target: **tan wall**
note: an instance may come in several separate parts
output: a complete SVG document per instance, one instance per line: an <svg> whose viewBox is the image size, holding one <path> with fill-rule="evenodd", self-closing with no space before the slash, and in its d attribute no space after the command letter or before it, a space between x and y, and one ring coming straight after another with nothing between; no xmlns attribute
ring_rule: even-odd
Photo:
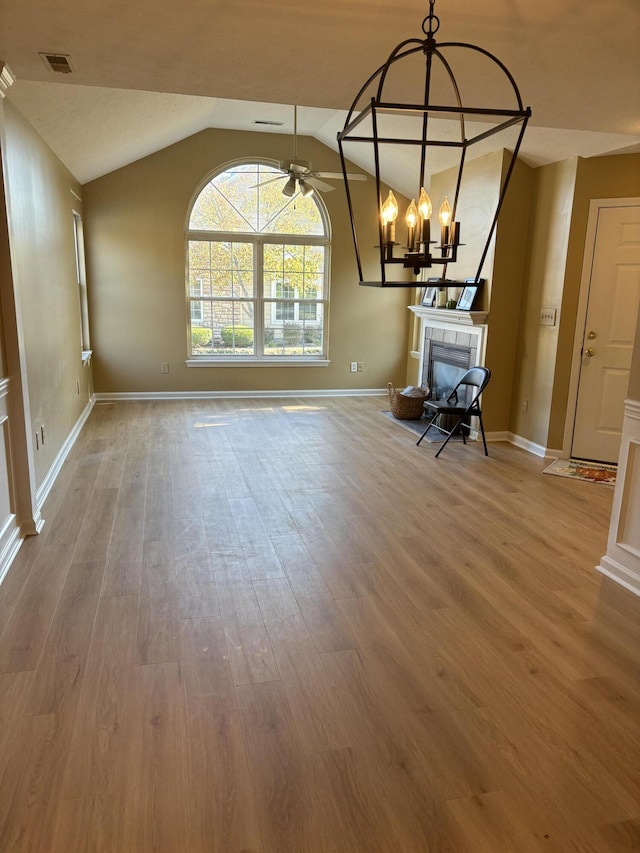
<svg viewBox="0 0 640 853"><path fill-rule="evenodd" d="M556 372L549 421L549 442L552 447L561 446L567 411L567 398L575 331L575 321L579 296L590 203L592 199L640 197L640 154L579 159L578 163L569 242L566 263L566 273L562 301L562 319L558 342Z"/></svg>
<svg viewBox="0 0 640 853"><path fill-rule="evenodd" d="M31 431L35 449L35 431L44 425L46 442L35 454L36 486L40 484L87 403L91 385L91 367L81 367L80 322L72 211L79 207L70 190L80 193L79 185L46 145L12 105L5 102L5 112L7 196L9 202L11 259L22 334L22 347L25 361L32 423L26 427ZM77 393L76 382L80 382L80 394Z"/></svg>
<svg viewBox="0 0 640 853"><path fill-rule="evenodd" d="M589 209L591 199L634 197L640 195L640 155L614 155L586 160L575 158L537 169L531 233L527 296L521 323L522 334L518 354L518 364L511 415L511 432L550 449L561 449L567 412L568 394ZM540 326L540 308L558 308L558 324L554 327ZM528 413L522 411L523 400L528 400Z"/></svg>
<svg viewBox="0 0 640 853"><path fill-rule="evenodd" d="M517 355L518 363L514 385L510 431L544 447L548 446L549 434L549 414L554 385L559 326L540 326L540 312L542 308L556 308L560 322L566 262L577 166L577 159L572 159L536 169L536 187L530 236L530 259L526 299L521 318L520 337ZM526 400L528 411L522 411Z"/></svg>
<svg viewBox="0 0 640 853"><path fill-rule="evenodd" d="M522 295L525 285L528 234L533 178L533 170L522 163L516 163L495 234L491 242L481 272L484 281L475 308L489 311L489 328L486 363L492 370L492 381L484 397L483 405L486 427L489 431L505 431L509 430L512 388L515 368ZM467 162L456 218L461 222L461 243L457 263L448 266L446 277L460 282L476 276L478 265L498 201L500 190L511 156L510 152L500 150ZM431 195L434 208L432 237L438 237L437 213L445 194L452 204L457 170L448 170L433 177L431 184ZM416 385L417 363L409 357L406 379ZM427 274L440 275L443 267L435 266Z"/></svg>
<svg viewBox="0 0 640 853"><path fill-rule="evenodd" d="M517 354L520 337L520 319L526 284L528 252L529 225L534 178L532 169L523 163L516 162L497 226L492 268L490 272L489 332L487 341L486 364L492 371L492 379L484 395L483 409L486 413L485 424L487 430L494 432L507 432L510 428L513 390L517 367ZM509 152L503 152L502 165L502 180L512 157Z"/></svg>
<svg viewBox="0 0 640 853"><path fill-rule="evenodd" d="M333 230L329 330L330 367L221 367L187 368L184 229L189 204L198 185L212 171L237 158L263 157L278 161L291 152L291 138L281 135L207 130L84 186L83 193L95 388L97 392L164 392L214 390L257 390L382 388L390 380L398 383L404 375L408 328L407 293L404 289L383 289L359 287L344 190L337 181L335 191L324 194ZM300 151L317 169L339 171L338 156L310 137L299 140ZM355 206L367 205L374 196L371 180L356 186ZM349 372L350 361L364 361L364 372L355 375ZM372 212L370 242L375 243L376 212ZM160 374L160 362L169 362L169 374Z"/></svg>

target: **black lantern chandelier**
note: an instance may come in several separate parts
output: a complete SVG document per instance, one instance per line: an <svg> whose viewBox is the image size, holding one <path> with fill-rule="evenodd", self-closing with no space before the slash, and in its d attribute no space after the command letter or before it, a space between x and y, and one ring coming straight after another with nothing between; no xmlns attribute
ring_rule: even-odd
<svg viewBox="0 0 640 853"><path fill-rule="evenodd" d="M447 265L457 261L461 240L461 227L457 214L468 151L476 145L480 154L487 151L485 141L515 126L517 138L510 146L511 158L502 178L496 207L488 219L488 230L474 278L464 280L478 282L505 196L531 110L523 107L518 87L509 71L495 56L480 47L459 42L437 43L435 37L441 23L434 12L435 0L429 0L429 13L421 25L426 38L404 40L394 49L385 63L372 74L358 93L348 113L344 127L337 137L344 177L360 281L362 285L389 287L416 286L416 278L424 268L439 267L441 280L445 280ZM372 165L375 175L380 281L365 280L355 215L355 190L350 184L346 156L358 147ZM405 228L397 222L399 207L390 185L384 186L381 174L384 155L400 153L398 146L411 147L410 181L415 193L405 212ZM472 71L463 67L463 77L477 89L478 82L498 75L506 106L469 106L461 95L462 87L454 75L449 56L469 58ZM452 202L446 196L439 200L439 229L432 227L433 204L426 190L436 149L439 154L454 152L458 175L452 182ZM368 244L373 243L370 215L366 226ZM406 82L407 68L411 73L411 83ZM419 85L417 98L410 93Z"/></svg>

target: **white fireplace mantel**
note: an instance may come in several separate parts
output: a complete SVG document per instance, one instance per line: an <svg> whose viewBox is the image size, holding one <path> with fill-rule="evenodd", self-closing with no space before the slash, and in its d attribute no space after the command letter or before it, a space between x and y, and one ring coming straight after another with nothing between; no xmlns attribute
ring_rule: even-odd
<svg viewBox="0 0 640 853"><path fill-rule="evenodd" d="M488 328L488 311L467 311L455 309L443 309L429 308L419 305L412 305L408 308L420 319L419 346L419 369L418 374L421 382L425 381L426 372L425 345L425 335L427 330L430 339L471 347L476 365L484 365L485 358Z"/></svg>
<svg viewBox="0 0 640 853"><path fill-rule="evenodd" d="M429 308L418 305L410 305L408 309L421 318L426 325L438 327L442 324L446 324L472 326L481 326L487 324L488 312L482 311L467 311L455 309L441 309Z"/></svg>

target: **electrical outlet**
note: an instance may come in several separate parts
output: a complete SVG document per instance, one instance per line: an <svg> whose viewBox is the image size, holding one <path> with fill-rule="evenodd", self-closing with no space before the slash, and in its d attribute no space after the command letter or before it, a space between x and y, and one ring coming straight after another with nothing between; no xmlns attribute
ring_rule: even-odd
<svg viewBox="0 0 640 853"><path fill-rule="evenodd" d="M364 363L362 362L358 362L357 365L357 372L363 372L364 368Z"/></svg>
<svg viewBox="0 0 640 853"><path fill-rule="evenodd" d="M540 324L543 325L555 326L556 322L557 308L542 308L540 315Z"/></svg>
<svg viewBox="0 0 640 853"><path fill-rule="evenodd" d="M350 372L354 373L358 371L358 362L354 361L350 363Z"/></svg>
<svg viewBox="0 0 640 853"><path fill-rule="evenodd" d="M526 399L522 401L522 413L527 415L529 406L529 401Z"/></svg>
<svg viewBox="0 0 640 853"><path fill-rule="evenodd" d="M160 366L160 370L161 374L168 374L169 372L169 363L167 362L162 362Z"/></svg>

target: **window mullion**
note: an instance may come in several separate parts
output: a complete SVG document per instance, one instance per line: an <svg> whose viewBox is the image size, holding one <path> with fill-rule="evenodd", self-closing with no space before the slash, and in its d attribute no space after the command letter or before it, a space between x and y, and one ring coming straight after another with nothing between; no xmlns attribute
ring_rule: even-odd
<svg viewBox="0 0 640 853"><path fill-rule="evenodd" d="M254 266L254 331L256 355L262 357L264 353L264 284L263 280L264 276L264 244L262 238L257 238L255 244L256 256Z"/></svg>

